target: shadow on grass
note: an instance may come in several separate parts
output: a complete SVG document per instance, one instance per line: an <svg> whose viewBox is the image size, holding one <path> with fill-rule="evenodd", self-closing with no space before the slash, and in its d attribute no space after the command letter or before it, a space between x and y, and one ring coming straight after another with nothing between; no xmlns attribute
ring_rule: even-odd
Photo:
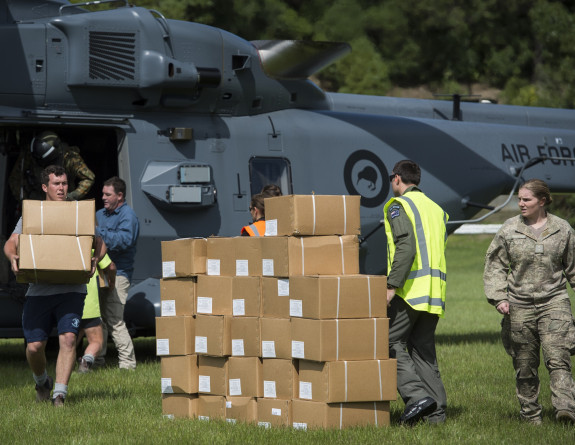
<svg viewBox="0 0 575 445"><path fill-rule="evenodd" d="M478 343L501 344L501 337L499 332L488 331L490 332L475 332L471 333L469 332L458 334L436 334L436 344L441 345L456 345Z"/></svg>

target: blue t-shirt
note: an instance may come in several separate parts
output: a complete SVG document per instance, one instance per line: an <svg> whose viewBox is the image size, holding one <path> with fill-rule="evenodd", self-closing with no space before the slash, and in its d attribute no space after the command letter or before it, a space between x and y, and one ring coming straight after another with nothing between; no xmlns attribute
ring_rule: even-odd
<svg viewBox="0 0 575 445"><path fill-rule="evenodd" d="M125 203L124 203L109 213L106 209L101 209L96 212L96 217L98 225L96 230L97 234L103 239L107 247L107 253L115 264L117 269L117 275L121 275L131 280L133 269L134 258L136 253L136 245L139 232L139 224L138 219L134 211Z"/></svg>
<svg viewBox="0 0 575 445"><path fill-rule="evenodd" d="M86 284L59 284L37 283L30 283L26 296L47 296L68 293L74 292L77 293L86 294L87 292ZM21 216L12 234L22 234L22 218Z"/></svg>

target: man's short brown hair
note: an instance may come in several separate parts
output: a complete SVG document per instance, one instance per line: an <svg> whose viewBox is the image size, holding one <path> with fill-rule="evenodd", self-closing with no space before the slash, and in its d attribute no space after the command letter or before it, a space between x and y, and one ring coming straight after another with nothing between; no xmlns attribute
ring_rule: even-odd
<svg viewBox="0 0 575 445"><path fill-rule="evenodd" d="M44 169L41 173L41 183L47 186L49 184L50 174L54 174L54 176L58 177L66 175L67 176L65 169L61 166L57 165L50 165Z"/></svg>
<svg viewBox="0 0 575 445"><path fill-rule="evenodd" d="M112 186L114 190L115 193L118 194L122 193L122 194L125 199L126 195L126 185L125 181L120 178L116 176L114 176L105 181L103 185L106 186Z"/></svg>

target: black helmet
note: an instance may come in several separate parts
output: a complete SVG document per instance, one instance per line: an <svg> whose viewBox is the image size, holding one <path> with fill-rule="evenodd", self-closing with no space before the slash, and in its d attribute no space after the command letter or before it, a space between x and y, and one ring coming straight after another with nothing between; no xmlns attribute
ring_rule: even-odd
<svg viewBox="0 0 575 445"><path fill-rule="evenodd" d="M60 142L58 135L51 131L44 131L33 139L31 145L31 151L34 158L42 165L48 165L57 159L59 154L58 150Z"/></svg>

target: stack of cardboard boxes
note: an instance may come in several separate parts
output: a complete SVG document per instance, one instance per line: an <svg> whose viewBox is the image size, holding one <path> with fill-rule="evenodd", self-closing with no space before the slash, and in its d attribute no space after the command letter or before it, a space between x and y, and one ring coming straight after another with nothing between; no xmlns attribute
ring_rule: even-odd
<svg viewBox="0 0 575 445"><path fill-rule="evenodd" d="M388 357L388 320L386 316L386 277L359 275L359 196L291 196L266 199L266 236L175 240L162 243L163 277L161 289L162 317L157 319L157 352L162 358L163 411L165 415L253 422L268 426L294 426L300 428L341 428L358 425L389 425L389 401L396 399L396 362Z"/></svg>
<svg viewBox="0 0 575 445"><path fill-rule="evenodd" d="M91 257L92 247L95 230L95 205L93 200L81 201L46 201L24 200L22 210L22 233L19 237L18 250L20 272L17 276L17 281L23 283L67 283L71 284L88 282L91 269Z"/></svg>

